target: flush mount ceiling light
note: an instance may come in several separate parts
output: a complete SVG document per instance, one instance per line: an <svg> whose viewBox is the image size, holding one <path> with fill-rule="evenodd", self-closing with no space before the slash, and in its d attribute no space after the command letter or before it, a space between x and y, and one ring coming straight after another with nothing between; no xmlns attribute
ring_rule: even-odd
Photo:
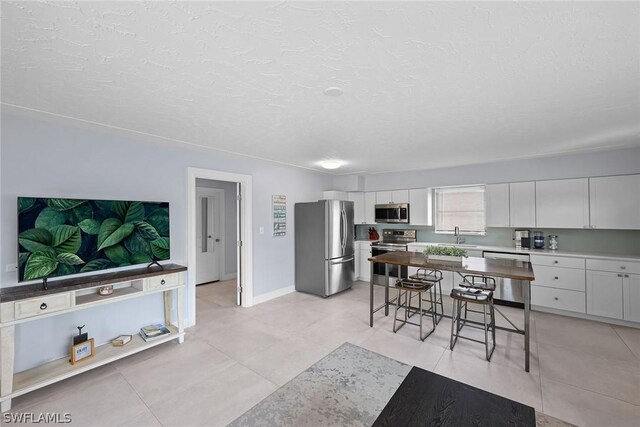
<svg viewBox="0 0 640 427"><path fill-rule="evenodd" d="M340 87L328 87L323 92L326 96L335 97L341 96L344 92Z"/></svg>
<svg viewBox="0 0 640 427"><path fill-rule="evenodd" d="M343 162L339 160L331 159L327 159L329 160L324 160L319 162L320 166L326 169L336 169L343 165L344 162Z"/></svg>

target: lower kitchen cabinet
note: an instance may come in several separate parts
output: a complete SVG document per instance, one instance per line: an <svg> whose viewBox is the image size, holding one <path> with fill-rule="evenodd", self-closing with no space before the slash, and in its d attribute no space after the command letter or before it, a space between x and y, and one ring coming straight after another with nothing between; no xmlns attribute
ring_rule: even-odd
<svg viewBox="0 0 640 427"><path fill-rule="evenodd" d="M531 287L531 304L535 306L546 307L555 309L581 313L585 313L585 293L578 291L533 285Z"/></svg>
<svg viewBox="0 0 640 427"><path fill-rule="evenodd" d="M640 275L636 274L626 274L623 280L623 290L624 308L623 312L624 316L624 320L640 322Z"/></svg>
<svg viewBox="0 0 640 427"><path fill-rule="evenodd" d="M587 313L593 315L619 319L623 319L623 284L624 274L620 273L597 271L587 270Z"/></svg>
<svg viewBox="0 0 640 427"><path fill-rule="evenodd" d="M371 248L369 242L363 242L362 244L356 245L355 256L355 274L356 280L369 281L370 279L370 263L367 259L371 257Z"/></svg>

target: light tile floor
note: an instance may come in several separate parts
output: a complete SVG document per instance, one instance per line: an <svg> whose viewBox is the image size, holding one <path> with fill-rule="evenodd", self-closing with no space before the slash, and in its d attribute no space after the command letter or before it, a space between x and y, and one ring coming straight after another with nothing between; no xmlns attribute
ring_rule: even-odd
<svg viewBox="0 0 640 427"><path fill-rule="evenodd" d="M188 329L185 344L171 342L15 399L13 412L71 412L75 426L190 426L227 424L344 342L348 341L411 365L415 365L532 406L544 414L582 426L640 426L640 330L537 312L532 314L532 367L530 373L524 372L523 340L521 336L498 331L496 351L490 363L484 360L484 349L481 344L460 340L452 353L448 348L451 321L444 319L425 343L417 340L418 328L408 325L395 334L391 330L392 319L377 312L373 329L368 326L368 283L357 282L352 289L326 299L299 293L292 293L248 309L235 307L235 282L223 282L197 287L197 326ZM505 313L522 325L522 311L503 307ZM383 288L376 288L376 298L381 301ZM444 307L450 314L451 306L448 299Z"/></svg>

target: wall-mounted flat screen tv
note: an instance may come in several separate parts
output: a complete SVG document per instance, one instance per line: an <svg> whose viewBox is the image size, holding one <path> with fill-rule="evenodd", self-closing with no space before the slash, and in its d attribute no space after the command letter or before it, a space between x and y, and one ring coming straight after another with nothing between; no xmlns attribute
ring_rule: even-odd
<svg viewBox="0 0 640 427"><path fill-rule="evenodd" d="M19 282L77 274L170 259L169 206L168 202L125 201L18 197L18 244Z"/></svg>

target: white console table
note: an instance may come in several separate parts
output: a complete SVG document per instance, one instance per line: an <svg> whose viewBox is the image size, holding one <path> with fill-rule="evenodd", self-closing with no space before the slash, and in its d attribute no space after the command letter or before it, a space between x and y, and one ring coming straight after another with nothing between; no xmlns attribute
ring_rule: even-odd
<svg viewBox="0 0 640 427"><path fill-rule="evenodd" d="M49 289L44 290L40 284L8 288L0 291L0 403L2 412L10 410L13 398L163 343L175 339L181 344L184 340L184 274L186 267L168 263L161 268L143 268L61 280L49 283ZM68 357L61 358L19 373L14 373L15 343L15 325L22 323L59 315L101 305L112 304L157 293L163 293L165 323L171 333L158 339L147 342L134 332L143 325L133 325L130 332L134 333L132 341L120 348L109 343L96 347L95 356L72 366ZM98 295L98 287L113 285L114 291L111 295L105 296ZM174 319L172 315L172 299L175 295L177 308ZM69 343L71 348L71 337Z"/></svg>

